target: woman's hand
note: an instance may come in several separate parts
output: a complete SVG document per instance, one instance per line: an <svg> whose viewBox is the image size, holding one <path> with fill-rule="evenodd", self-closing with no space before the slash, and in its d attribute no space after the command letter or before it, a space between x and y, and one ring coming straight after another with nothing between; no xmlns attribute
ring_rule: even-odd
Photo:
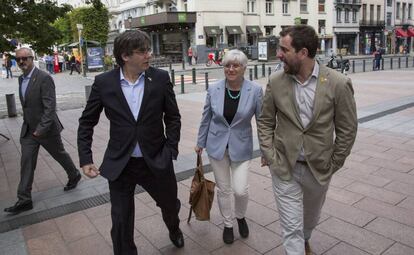
<svg viewBox="0 0 414 255"><path fill-rule="evenodd" d="M196 147L194 149L197 154L201 155L203 151L203 148L198 146L194 146Z"/></svg>

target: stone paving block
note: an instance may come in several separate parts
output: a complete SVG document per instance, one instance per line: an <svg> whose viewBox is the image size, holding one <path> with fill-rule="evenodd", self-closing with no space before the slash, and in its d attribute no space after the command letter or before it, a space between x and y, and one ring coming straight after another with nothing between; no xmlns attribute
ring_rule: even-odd
<svg viewBox="0 0 414 255"><path fill-rule="evenodd" d="M371 157L368 155L363 155L358 153L360 152L354 152L356 153L351 153L347 158L346 160L348 161L352 161L361 162Z"/></svg>
<svg viewBox="0 0 414 255"><path fill-rule="evenodd" d="M112 222L110 214L105 216L94 218L90 218L93 225L104 239L107 243L108 245L112 246L112 241L110 233L110 231L112 227ZM139 237L141 234L137 231L135 231Z"/></svg>
<svg viewBox="0 0 414 255"><path fill-rule="evenodd" d="M248 220L249 232L249 237L244 239L240 237L238 232L238 228L237 226L234 228L235 236L239 236L239 241L240 240L249 246L262 254L273 249L281 244L282 244L282 238L278 235L255 223Z"/></svg>
<svg viewBox="0 0 414 255"><path fill-rule="evenodd" d="M145 204L141 201L139 199L135 198L135 222L136 222L142 219L160 212L160 210L159 208L155 206L155 202L151 203ZM156 209L152 209L150 205L154 204L155 208Z"/></svg>
<svg viewBox="0 0 414 255"><path fill-rule="evenodd" d="M333 247L334 246L340 242L336 239L317 230L313 230L311 238L309 242L309 243L314 254L322 254Z"/></svg>
<svg viewBox="0 0 414 255"><path fill-rule="evenodd" d="M414 175L409 174L405 173L402 173L390 170L383 168L373 173L373 175L381 176L395 181L399 181L403 183L412 184L414 184Z"/></svg>
<svg viewBox="0 0 414 255"><path fill-rule="evenodd" d="M380 254L390 246L392 245L394 241L383 237L377 234L358 227L335 218L331 217L331 218L323 222L317 226L317 229L327 234L345 242L350 243L354 246L360 249L368 252L374 254Z"/></svg>
<svg viewBox="0 0 414 255"><path fill-rule="evenodd" d="M171 254L184 255L188 254L189 255L195 255L193 254L202 255L208 255L209 253L203 248L198 244L189 238L185 238L185 246L182 248L177 248L173 245L168 246L162 249L161 248L161 253L165 255ZM140 253L143 254L148 254L146 253Z"/></svg>
<svg viewBox="0 0 414 255"><path fill-rule="evenodd" d="M334 175L334 176L338 176L351 179L355 181L357 181L371 185L377 186L378 187L382 187L387 184L391 182L389 179L371 174L360 173L358 170L352 169L348 169L344 171Z"/></svg>
<svg viewBox="0 0 414 255"><path fill-rule="evenodd" d="M134 236L134 241L137 248L138 254L149 255L161 255L161 252L150 243L145 237L140 234ZM186 238L185 241L187 240Z"/></svg>
<svg viewBox="0 0 414 255"><path fill-rule="evenodd" d="M37 237L47 234L59 231L55 222L53 218L50 220L44 221L39 223L27 226L22 229L23 235L26 240Z"/></svg>
<svg viewBox="0 0 414 255"><path fill-rule="evenodd" d="M21 242L24 242L24 237L22 232L21 229L17 229L4 233L0 233L0 250L5 247L17 244Z"/></svg>
<svg viewBox="0 0 414 255"><path fill-rule="evenodd" d="M265 226L279 219L279 214L275 211L257 203L255 201L249 200L248 206L246 214L246 217L250 219L258 224L262 226Z"/></svg>
<svg viewBox="0 0 414 255"><path fill-rule="evenodd" d="M385 168L399 172L405 173L410 171L410 170L414 169L414 166L409 164L399 163L397 162L384 159L374 158L370 158L364 161L364 163L371 165L372 165Z"/></svg>
<svg viewBox="0 0 414 255"><path fill-rule="evenodd" d="M365 228L371 231L379 234L388 238L399 242L406 245L413 246L414 244L414 227L409 227L400 223L388 219L382 218L378 218L368 224Z"/></svg>
<svg viewBox="0 0 414 255"><path fill-rule="evenodd" d="M70 242L75 241L90 235L95 234L97 230L83 212L77 212L60 217L55 219L55 221L62 235L65 242Z"/></svg>
<svg viewBox="0 0 414 255"><path fill-rule="evenodd" d="M345 190L346 189L339 189L332 186L330 186L327 193L327 198L329 198L337 201L340 202L351 205L364 198L364 196L360 194Z"/></svg>
<svg viewBox="0 0 414 255"><path fill-rule="evenodd" d="M386 152L388 151L382 152L373 151L369 150L363 149L358 151L358 154L362 156L368 156L374 158L378 158L384 160L396 161L396 160L401 158L402 156L403 155L390 154ZM365 159L364 162L366 161Z"/></svg>
<svg viewBox="0 0 414 255"><path fill-rule="evenodd" d="M376 218L375 215L353 207L349 205L338 202L334 200L328 198L325 203L322 209L324 213L328 214L335 217L352 224L362 227L366 225L369 222Z"/></svg>
<svg viewBox="0 0 414 255"><path fill-rule="evenodd" d="M354 205L355 207L371 213L376 215L382 217L396 221L409 226L414 227L414 218L411 210L395 206L376 200L369 198L365 198Z"/></svg>
<svg viewBox="0 0 414 255"><path fill-rule="evenodd" d="M237 240L233 244L229 245L225 245L218 249L210 253L213 255L226 255L230 254L245 255L257 255L261 254L259 253L242 242Z"/></svg>
<svg viewBox="0 0 414 255"><path fill-rule="evenodd" d="M268 190L264 189L264 188L251 185L249 187L249 199L254 201L262 205L266 205L272 202L274 202L274 195L272 190L269 186Z"/></svg>
<svg viewBox="0 0 414 255"><path fill-rule="evenodd" d="M161 217L157 214L147 217L136 222L135 226L138 231L158 249L165 247L171 244L169 237L168 230L163 221Z"/></svg>
<svg viewBox="0 0 414 255"><path fill-rule="evenodd" d="M398 193L375 187L371 185L359 183L360 182L356 182L344 188L347 190L361 194L365 196L369 197L388 203L395 205L396 204L403 200L406 196Z"/></svg>
<svg viewBox="0 0 414 255"><path fill-rule="evenodd" d="M110 215L111 211L111 204L109 203L105 203L105 204L90 208L83 211L86 216L91 220L105 216L106 216Z"/></svg>
<svg viewBox="0 0 414 255"><path fill-rule="evenodd" d="M354 180L349 178L344 173L344 176L337 174L336 174L332 176L330 183L330 187L343 188L350 184L354 182Z"/></svg>
<svg viewBox="0 0 414 255"><path fill-rule="evenodd" d="M381 146L383 145L365 143L359 140L357 141L359 142L355 143L355 144L352 150L354 151L352 152L357 152L361 150L369 150L379 152L384 152L391 148L387 146ZM368 141L370 140L369 138Z"/></svg>
<svg viewBox="0 0 414 255"><path fill-rule="evenodd" d="M0 255L28 255L27 248L25 242L22 242L17 244L1 248L0 253Z"/></svg>
<svg viewBox="0 0 414 255"><path fill-rule="evenodd" d="M286 253L284 249L283 245L281 245L276 248L266 253L265 255L286 255Z"/></svg>
<svg viewBox="0 0 414 255"><path fill-rule="evenodd" d="M52 233L35 238L27 240L27 247L30 252L30 255L70 255L70 253L62 238L61 234L57 232L53 233Z"/></svg>
<svg viewBox="0 0 414 255"><path fill-rule="evenodd" d="M97 234L92 235L88 236L76 241L72 242L68 244L68 248L71 253L71 254L84 255L109 255L113 254L112 249L105 241L102 236L97 233Z"/></svg>
<svg viewBox="0 0 414 255"><path fill-rule="evenodd" d="M410 196L408 197L398 204L398 207L401 207L407 209L412 210L414 214L414 197Z"/></svg>
<svg viewBox="0 0 414 255"><path fill-rule="evenodd" d="M180 227L183 232L187 236L197 243L209 252L210 252L224 245L222 238L222 234L223 230L214 224L210 222L206 221L197 221L195 220L190 222L190 224L182 223Z"/></svg>
<svg viewBox="0 0 414 255"><path fill-rule="evenodd" d="M324 254L325 255L370 255L370 253L365 252L357 248L347 244L343 242L340 242L339 244L334 247Z"/></svg>
<svg viewBox="0 0 414 255"><path fill-rule="evenodd" d="M405 255L414 254L414 249L407 246L403 245L399 243L395 243L395 244L388 249L388 250L383 253L383 255Z"/></svg>
<svg viewBox="0 0 414 255"><path fill-rule="evenodd" d="M413 196L414 194L414 185L400 182L398 181L392 181L391 183L387 184L384 188L388 190L389 190L403 194L410 196Z"/></svg>
<svg viewBox="0 0 414 255"><path fill-rule="evenodd" d="M78 201L95 196L99 195L97 191L93 188L92 187L87 189L79 190L75 189L67 192L67 193L61 196L54 197L52 198L46 199L43 201L45 204L47 208L51 208L77 201Z"/></svg>
<svg viewBox="0 0 414 255"><path fill-rule="evenodd" d="M345 161L344 167L345 167L351 170L356 170L354 171L360 174L370 174L376 171L381 168L379 166L371 165L364 162L348 161L349 160Z"/></svg>

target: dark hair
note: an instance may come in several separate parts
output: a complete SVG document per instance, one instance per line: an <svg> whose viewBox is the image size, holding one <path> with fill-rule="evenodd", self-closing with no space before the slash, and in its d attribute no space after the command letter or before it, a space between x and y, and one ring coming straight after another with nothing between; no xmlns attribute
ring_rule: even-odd
<svg viewBox="0 0 414 255"><path fill-rule="evenodd" d="M133 50L142 49L147 49L150 45L150 39L147 33L143 31L139 30L129 30L124 32L115 38L114 43L114 48L113 52L117 63L119 66L123 67L125 63L122 58L123 53L128 56L133 55Z"/></svg>
<svg viewBox="0 0 414 255"><path fill-rule="evenodd" d="M289 35L292 39L291 45L295 49L295 53L304 48L308 49L309 58L314 58L318 47L318 37L315 31L312 26L306 25L296 25L285 28L278 34L282 37Z"/></svg>

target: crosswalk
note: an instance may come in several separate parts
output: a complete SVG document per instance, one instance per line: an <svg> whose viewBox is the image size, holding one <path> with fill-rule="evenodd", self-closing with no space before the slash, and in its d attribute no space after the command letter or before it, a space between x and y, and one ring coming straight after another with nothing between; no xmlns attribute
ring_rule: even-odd
<svg viewBox="0 0 414 255"><path fill-rule="evenodd" d="M196 84L199 85L205 85L205 76L203 75L198 75L200 76L196 76ZM184 75L184 84L186 85L193 84L193 80L191 75ZM180 86L181 84L181 76L179 75L175 75L175 84L176 86ZM211 84L218 80L218 79L211 78L210 77L208 81L210 85Z"/></svg>

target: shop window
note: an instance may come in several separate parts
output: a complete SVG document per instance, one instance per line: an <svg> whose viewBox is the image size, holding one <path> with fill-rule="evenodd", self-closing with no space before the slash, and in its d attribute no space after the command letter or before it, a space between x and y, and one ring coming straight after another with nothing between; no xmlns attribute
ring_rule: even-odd
<svg viewBox="0 0 414 255"><path fill-rule="evenodd" d="M325 0L319 0L318 10L320 13L324 13L325 11Z"/></svg>
<svg viewBox="0 0 414 255"><path fill-rule="evenodd" d="M273 35L273 31L275 27L276 26L264 26L265 28L265 34L266 36L271 35Z"/></svg>
<svg viewBox="0 0 414 255"><path fill-rule="evenodd" d="M265 4L266 14L273 14L273 0L266 0Z"/></svg>
<svg viewBox="0 0 414 255"><path fill-rule="evenodd" d="M306 13L307 11L307 0L300 0L300 12L302 13Z"/></svg>
<svg viewBox="0 0 414 255"><path fill-rule="evenodd" d="M283 0L282 3L282 13L284 14L288 14L289 12L289 0Z"/></svg>

